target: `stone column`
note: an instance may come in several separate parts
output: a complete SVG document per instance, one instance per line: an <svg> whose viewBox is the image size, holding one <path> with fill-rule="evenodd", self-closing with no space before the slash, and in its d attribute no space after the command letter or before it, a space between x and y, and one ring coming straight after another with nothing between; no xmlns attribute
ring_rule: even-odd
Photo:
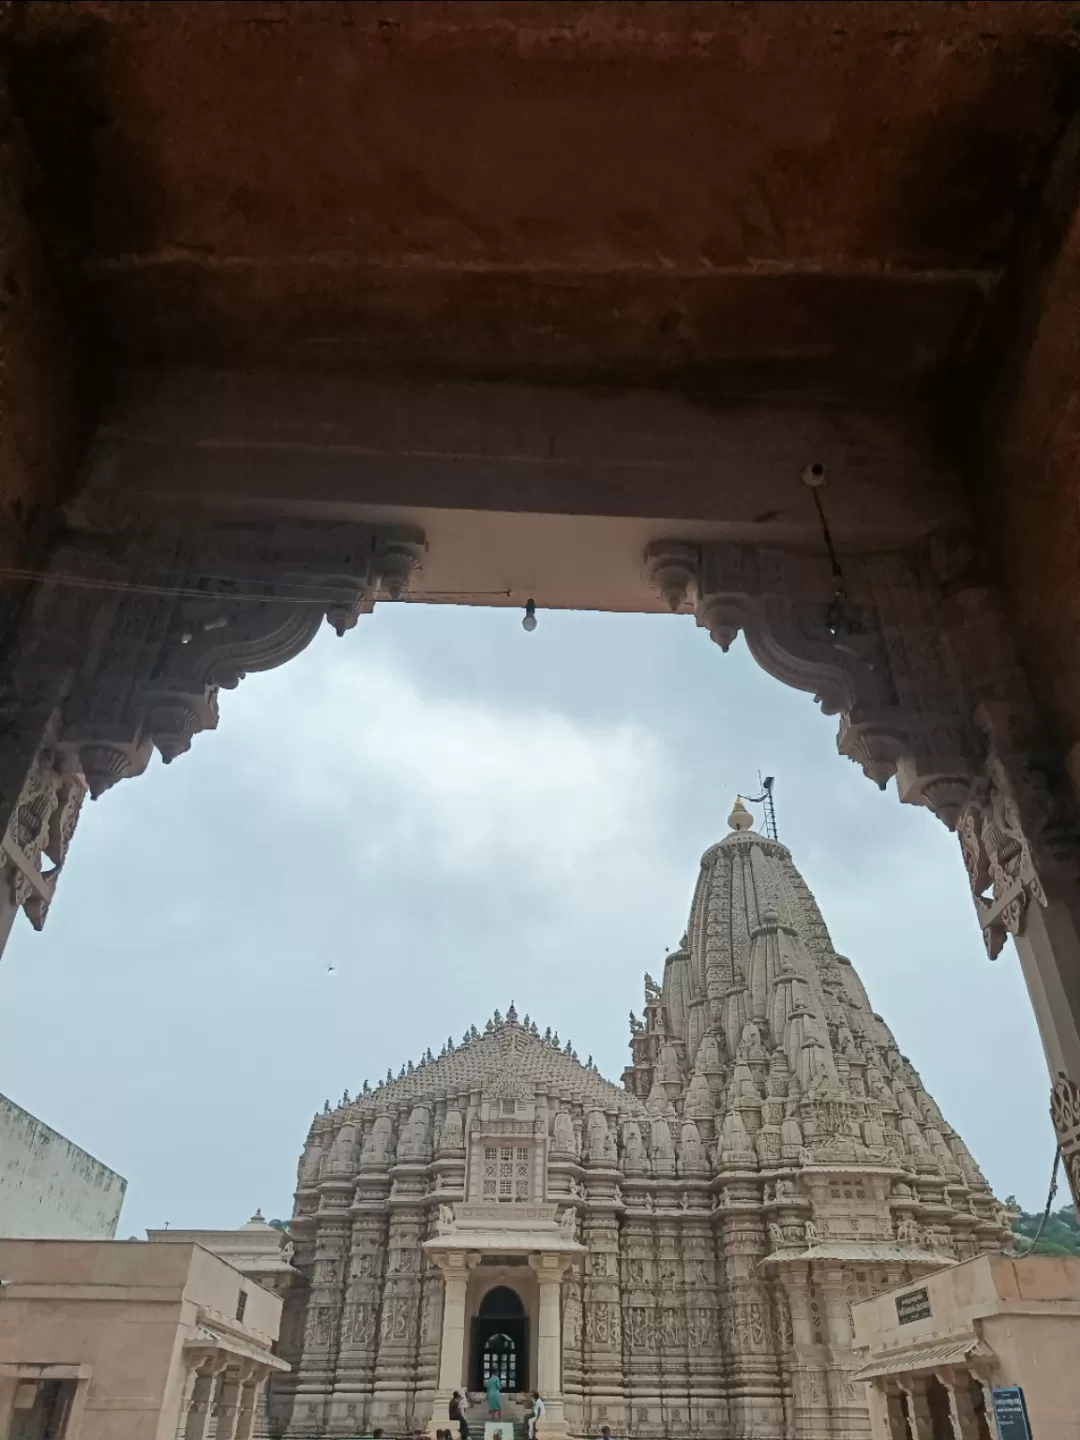
<svg viewBox="0 0 1080 1440"><path fill-rule="evenodd" d="M247 1367L233 1364L229 1366L222 1375L218 1387L214 1409L216 1424L214 1432L214 1440L236 1440L241 1402L241 1392L246 1379Z"/></svg>
<svg viewBox="0 0 1080 1440"><path fill-rule="evenodd" d="M723 1268L724 1336L729 1362L729 1422L735 1434L782 1435L784 1426L785 1407L779 1362L771 1331L771 1310L761 1268L768 1246L760 1182L756 1174L732 1169L724 1177L724 1202L715 1212L719 1254Z"/></svg>
<svg viewBox="0 0 1080 1440"><path fill-rule="evenodd" d="M445 1413L454 1392L463 1386L465 1359L465 1311L469 1272L479 1263L480 1255L457 1251L435 1254L432 1258L443 1272L444 1291L438 1387L429 1428L432 1435L446 1425Z"/></svg>
<svg viewBox="0 0 1080 1440"><path fill-rule="evenodd" d="M567 1433L562 1396L562 1376L561 1293L563 1276L572 1261L567 1255L558 1253L541 1253L529 1257L529 1263L539 1281L539 1304L536 1388L544 1401L546 1412L542 1432L545 1437L550 1434L561 1435Z"/></svg>
<svg viewBox="0 0 1080 1440"><path fill-rule="evenodd" d="M951 1423L955 1440L978 1440L979 1433L977 1416L970 1392L970 1377L966 1371L942 1373L938 1377L945 1386L948 1394Z"/></svg>
<svg viewBox="0 0 1080 1440"><path fill-rule="evenodd" d="M242 1388L235 1434L236 1440L253 1440L260 1391L265 1382L266 1374L260 1372L245 1381Z"/></svg>
<svg viewBox="0 0 1080 1440"><path fill-rule="evenodd" d="M413 1415L420 1325L422 1244L425 1219L427 1182L426 1168L422 1163L409 1161L395 1165L391 1170L390 1215L387 1243L387 1264L383 1290L378 1347L373 1386L371 1422L396 1434L412 1430L419 1419L424 1424L428 1418Z"/></svg>
<svg viewBox="0 0 1080 1440"><path fill-rule="evenodd" d="M368 1430L373 1395L379 1334L379 1315L387 1257L389 1177L383 1172L361 1173L357 1180L353 1205L350 1256L340 1334L340 1345L330 1417L343 1428L351 1425L356 1434Z"/></svg>
<svg viewBox="0 0 1080 1440"><path fill-rule="evenodd" d="M601 1423L609 1423L615 1433L630 1427L631 1418L627 1410L623 1359L621 1293L618 1270L619 1242L618 1210L622 1206L616 1190L616 1171L591 1170L587 1176L588 1204L582 1218L581 1239L586 1251L582 1304L582 1421L594 1434Z"/></svg>
<svg viewBox="0 0 1080 1440"><path fill-rule="evenodd" d="M884 1398L884 1408L889 1440L905 1440L908 1432L905 1397L902 1393L894 1391L888 1391Z"/></svg>
<svg viewBox="0 0 1080 1440"><path fill-rule="evenodd" d="M184 1440L206 1440L210 1432L218 1375L209 1366L200 1368L196 1375L187 1408L185 1424L183 1434Z"/></svg>
<svg viewBox="0 0 1080 1440"><path fill-rule="evenodd" d="M903 1388L907 1414L911 1432L912 1440L933 1440L933 1427L927 1394L927 1381L921 1377L912 1377L900 1382Z"/></svg>
<svg viewBox="0 0 1080 1440"><path fill-rule="evenodd" d="M1075 916L1080 912L1067 898L1047 888L1047 906L1028 903L1021 932L1014 938L1051 1075L1051 1112L1074 1205L1080 1212L1080 943Z"/></svg>

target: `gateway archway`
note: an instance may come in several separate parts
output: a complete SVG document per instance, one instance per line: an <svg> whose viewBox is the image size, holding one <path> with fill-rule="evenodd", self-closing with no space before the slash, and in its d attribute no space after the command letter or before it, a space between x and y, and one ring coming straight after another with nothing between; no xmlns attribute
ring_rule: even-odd
<svg viewBox="0 0 1080 1440"><path fill-rule="evenodd" d="M469 1389L481 1391L492 1374L497 1374L503 1391L508 1393L527 1390L529 1386L529 1346L528 1319L524 1302L516 1290L507 1285L498 1285L484 1295L472 1324Z"/></svg>
<svg viewBox="0 0 1080 1440"><path fill-rule="evenodd" d="M1080 1202L1080 830L1059 755L1044 732L1004 615L975 548L959 539L851 556L839 574L835 559L798 550L660 536L637 555L637 578L616 571L640 608L692 614L724 651L740 636L768 673L814 695L825 713L838 716L838 749L882 788L893 778L901 801L927 806L959 836L987 952L995 958L1010 934L1015 939L1052 1076L1052 1111L1075 1201ZM399 525L178 520L165 511L154 520L124 523L99 517L99 533L75 536L57 548L20 621L9 672L25 703L3 759L15 795L4 850L7 926L20 906L38 927L44 922L85 792L97 798L122 779L143 773L155 747L167 763L183 754L200 731L217 727L219 691L236 686L247 672L281 665L308 645L324 618L342 635L378 602L436 598L423 585L431 551L423 531Z"/></svg>

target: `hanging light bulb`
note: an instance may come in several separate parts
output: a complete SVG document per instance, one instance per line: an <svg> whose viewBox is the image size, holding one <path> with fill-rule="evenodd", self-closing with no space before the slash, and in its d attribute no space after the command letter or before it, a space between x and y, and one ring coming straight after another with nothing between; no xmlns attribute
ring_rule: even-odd
<svg viewBox="0 0 1080 1440"><path fill-rule="evenodd" d="M522 621L522 627L525 631L530 633L536 629L538 623L535 612L536 608L534 600L530 598L526 603L525 608L525 615Z"/></svg>

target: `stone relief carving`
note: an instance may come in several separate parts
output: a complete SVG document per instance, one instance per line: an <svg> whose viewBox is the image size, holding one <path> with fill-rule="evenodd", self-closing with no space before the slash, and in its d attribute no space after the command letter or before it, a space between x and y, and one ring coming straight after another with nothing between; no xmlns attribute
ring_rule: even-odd
<svg viewBox="0 0 1080 1440"><path fill-rule="evenodd" d="M1022 828L1019 810L1003 763L992 754L987 761L987 783L981 787L981 797L968 802L961 815L959 830L961 846L986 947L991 958L998 956L1008 935L1020 934L1028 904L1046 905L1046 896L1034 866L1031 846ZM988 887L992 898L985 898Z"/></svg>
<svg viewBox="0 0 1080 1440"><path fill-rule="evenodd" d="M341 635L382 596L400 598L424 557L423 535L413 529L345 524L189 521L163 516L135 519L105 540L90 532L71 539L55 553L43 587L44 602L32 610L19 635L12 670L15 688L24 703L43 692L53 694L61 712L56 744L71 755L95 799L121 778L142 773L155 746L167 763L188 749L195 734L217 726L219 690L234 688L247 673L280 665L307 646L325 618Z"/></svg>
<svg viewBox="0 0 1080 1440"><path fill-rule="evenodd" d="M74 833L87 788L82 776L70 760L50 745L44 745L38 753L28 773L0 845L0 875L7 886L13 906L22 908L35 929L42 930Z"/></svg>
<svg viewBox="0 0 1080 1440"><path fill-rule="evenodd" d="M1052 1092L1051 1105L1051 1116L1061 1150L1063 1164L1074 1204L1080 1212L1080 1087L1065 1074L1059 1072Z"/></svg>

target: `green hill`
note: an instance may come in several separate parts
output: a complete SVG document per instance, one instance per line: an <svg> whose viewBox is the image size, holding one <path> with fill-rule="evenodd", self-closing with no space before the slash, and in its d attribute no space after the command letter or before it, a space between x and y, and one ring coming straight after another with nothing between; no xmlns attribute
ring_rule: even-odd
<svg viewBox="0 0 1080 1440"><path fill-rule="evenodd" d="M1050 1214L1038 1245L1038 1254L1080 1255L1080 1224L1072 1204L1066 1204ZM1017 1243L1016 1248L1021 1254L1029 1249L1041 1221L1041 1214L1032 1214L1022 1211L1011 1227Z"/></svg>

